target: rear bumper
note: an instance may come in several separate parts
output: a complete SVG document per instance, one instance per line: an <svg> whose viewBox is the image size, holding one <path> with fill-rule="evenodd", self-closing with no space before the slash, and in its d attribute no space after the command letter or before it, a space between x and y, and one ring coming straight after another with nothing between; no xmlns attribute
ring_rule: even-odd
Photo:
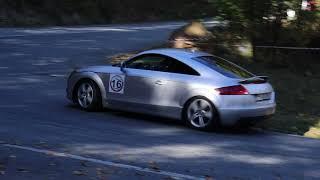
<svg viewBox="0 0 320 180"><path fill-rule="evenodd" d="M273 103L262 106L247 108L229 108L219 109L220 118L222 126L223 125L234 125L238 123L239 121L248 120L253 121L257 121L268 118L274 114L276 110L276 105L277 104Z"/></svg>

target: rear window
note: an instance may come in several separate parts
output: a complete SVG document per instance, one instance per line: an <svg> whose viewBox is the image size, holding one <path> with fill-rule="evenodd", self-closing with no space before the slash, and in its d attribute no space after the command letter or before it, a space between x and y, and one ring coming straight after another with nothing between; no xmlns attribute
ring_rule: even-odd
<svg viewBox="0 0 320 180"><path fill-rule="evenodd" d="M225 76L232 78L250 78L255 76L251 73L240 67L235 64L221 58L212 56L204 56L195 58L194 59L203 64L207 66Z"/></svg>

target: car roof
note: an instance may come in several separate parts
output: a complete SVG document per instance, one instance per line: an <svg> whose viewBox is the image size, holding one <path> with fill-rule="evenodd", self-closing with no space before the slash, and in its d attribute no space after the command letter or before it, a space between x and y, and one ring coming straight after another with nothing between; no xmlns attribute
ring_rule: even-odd
<svg viewBox="0 0 320 180"><path fill-rule="evenodd" d="M159 54L168 56L174 58L182 60L196 58L194 57L207 56L211 56L210 54L195 50L181 49L171 48L168 48L164 49L157 49L149 50L139 53L139 55L150 54Z"/></svg>
<svg viewBox="0 0 320 180"><path fill-rule="evenodd" d="M140 53L135 56L135 57L143 55L154 54L164 55L178 60L188 65L194 69L198 72L203 76L219 76L220 74L203 64L195 60L194 59L194 58L204 56L212 56L212 55L201 51L184 49L166 48L168 49L158 49L148 50ZM219 75L214 75L217 74Z"/></svg>

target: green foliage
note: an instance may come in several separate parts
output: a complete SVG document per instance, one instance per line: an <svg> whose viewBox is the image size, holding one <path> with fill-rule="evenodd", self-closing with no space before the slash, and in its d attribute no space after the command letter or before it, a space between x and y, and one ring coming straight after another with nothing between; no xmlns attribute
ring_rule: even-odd
<svg viewBox="0 0 320 180"><path fill-rule="evenodd" d="M235 0L209 0L212 7L218 11L218 15L223 19L229 21L229 27L224 30L233 35L234 39L238 39L238 42L231 41L232 43L241 44L246 43L248 40L252 46L252 50L253 60L257 60L272 59L275 63L282 64L288 64L288 62L283 63L283 59L286 61L296 59L294 56L290 56L287 51L272 49L255 48L258 46L291 46L314 47L320 47L320 34L319 36L320 24L319 11L301 11L301 0L258 0L260 1L243 0L239 1ZM295 10L296 14L296 19L287 19L287 9Z"/></svg>
<svg viewBox="0 0 320 180"><path fill-rule="evenodd" d="M320 47L320 20L319 11L301 11L301 0L261 0L257 1L243 0L210 0L213 8L217 9L222 19L229 21L229 26L225 28L211 30L216 38L209 47L213 47L210 51L220 56L235 60L239 63L240 62L250 70L256 73L269 76L277 94L277 112L275 117L259 125L259 127L286 132L294 133L319 138L320 136L320 124L319 103L320 81L319 70L320 66L319 59L320 52L309 50L297 50L265 48L253 48L257 45L271 46L316 47ZM248 62L249 59L241 57L238 51L239 47L233 44L244 46L250 43L253 53L254 60L261 62ZM287 9L295 10L297 16L296 19L287 20ZM214 42L218 42L224 46L221 46Z"/></svg>

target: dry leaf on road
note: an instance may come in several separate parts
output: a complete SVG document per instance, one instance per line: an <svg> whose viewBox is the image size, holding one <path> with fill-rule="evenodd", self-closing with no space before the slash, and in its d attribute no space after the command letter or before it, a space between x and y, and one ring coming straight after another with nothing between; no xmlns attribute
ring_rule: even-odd
<svg viewBox="0 0 320 180"><path fill-rule="evenodd" d="M149 162L149 167L154 170L157 171L161 170L160 169L158 166L156 162L152 161Z"/></svg>
<svg viewBox="0 0 320 180"><path fill-rule="evenodd" d="M83 176L86 175L86 174L87 173L82 170L75 170L74 172L73 170L73 175Z"/></svg>
<svg viewBox="0 0 320 180"><path fill-rule="evenodd" d="M16 158L16 156L15 155L11 155L8 157L12 158Z"/></svg>
<svg viewBox="0 0 320 180"><path fill-rule="evenodd" d="M30 171L25 168L17 168L17 171L22 173L26 173Z"/></svg>

